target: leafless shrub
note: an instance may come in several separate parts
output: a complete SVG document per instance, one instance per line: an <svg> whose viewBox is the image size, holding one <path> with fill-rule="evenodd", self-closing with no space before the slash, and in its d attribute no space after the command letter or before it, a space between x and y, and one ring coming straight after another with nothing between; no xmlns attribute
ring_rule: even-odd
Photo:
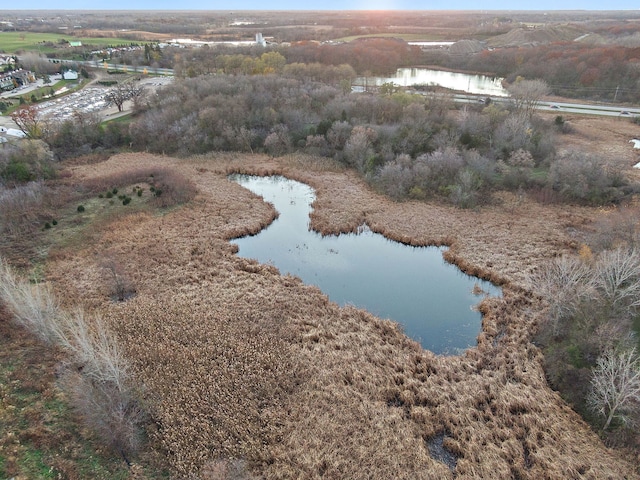
<svg viewBox="0 0 640 480"><path fill-rule="evenodd" d="M115 384L107 382L97 382L86 376L83 371L69 371L64 373L60 383L70 396L73 405L86 423L99 438L115 451L122 455L125 461L130 465L130 456L139 450L141 443L141 436L140 425L145 419L145 413L136 399L132 392L118 388Z"/></svg>
<svg viewBox="0 0 640 480"><path fill-rule="evenodd" d="M273 127L265 139L264 144L267 151L273 156L280 156L290 151L291 147L291 141L289 137L289 131L286 125L279 124Z"/></svg>
<svg viewBox="0 0 640 480"><path fill-rule="evenodd" d="M54 344L56 340L55 326L53 320L59 312L59 306L48 286L44 285L32 284L28 281L18 277L4 260L0 258L0 299L8 308L13 315L15 321L42 341L49 344Z"/></svg>
<svg viewBox="0 0 640 480"><path fill-rule="evenodd" d="M59 72L59 65L52 63L43 55L33 52L26 52L20 56L20 62L23 67L40 74L53 74Z"/></svg>
<svg viewBox="0 0 640 480"><path fill-rule="evenodd" d="M23 231L34 223L42 213L42 209L44 204L45 188L42 182L31 182L24 185L18 186L14 188L6 189L0 188L0 233L11 235L17 234Z"/></svg>
<svg viewBox="0 0 640 480"><path fill-rule="evenodd" d="M496 149L505 152L511 152L520 149L526 149L530 140L531 123L529 118L525 115L513 114L507 117L496 129L494 136L494 145Z"/></svg>
<svg viewBox="0 0 640 480"><path fill-rule="evenodd" d="M462 169L459 174L456 182L451 191L450 198L453 204L461 208L472 208L477 205L481 183L480 179L476 176L472 170L468 169Z"/></svg>
<svg viewBox="0 0 640 480"><path fill-rule="evenodd" d="M551 164L547 180L549 186L558 192L567 200L578 201L593 204L603 204L618 201L623 197L625 184L620 171L605 166L605 160L596 156L579 152L572 152L555 159Z"/></svg>
<svg viewBox="0 0 640 480"><path fill-rule="evenodd" d="M169 169L154 169L153 184L155 191L155 197L154 202L157 206L162 208L176 205L186 203L195 197L197 191L193 182L189 179L175 170Z"/></svg>
<svg viewBox="0 0 640 480"><path fill-rule="evenodd" d="M538 104L542 98L550 92L549 86L544 80L538 79L527 80L523 78L518 78L514 83L508 86L508 90L514 103L516 110L521 113L527 118L531 118L536 109Z"/></svg>
<svg viewBox="0 0 640 480"><path fill-rule="evenodd" d="M367 159L372 156L373 152L372 147L377 138L377 133L371 127L355 126L351 132L350 136L345 145L344 149L347 162L362 172L365 172Z"/></svg>
<svg viewBox="0 0 640 480"><path fill-rule="evenodd" d="M126 274L122 265L117 260L112 257L106 257L101 261L101 265L105 270L110 278L111 290L111 298L117 301L124 301L135 295L136 290L131 280Z"/></svg>
<svg viewBox="0 0 640 480"><path fill-rule="evenodd" d="M326 134L327 140L329 144L333 149L340 150L344 149L345 145L347 142L351 134L352 126L348 122L344 121L334 122Z"/></svg>
<svg viewBox="0 0 640 480"><path fill-rule="evenodd" d="M59 311L52 329L58 344L71 354L73 361L82 368L83 376L97 383L104 384L112 384L121 390L125 390L129 378L128 365L117 342L100 317L96 316L88 318L82 309L77 309L72 312Z"/></svg>
<svg viewBox="0 0 640 480"><path fill-rule="evenodd" d="M324 135L308 135L306 139L305 147L305 151L310 154L315 155L328 155L330 150L329 145Z"/></svg>

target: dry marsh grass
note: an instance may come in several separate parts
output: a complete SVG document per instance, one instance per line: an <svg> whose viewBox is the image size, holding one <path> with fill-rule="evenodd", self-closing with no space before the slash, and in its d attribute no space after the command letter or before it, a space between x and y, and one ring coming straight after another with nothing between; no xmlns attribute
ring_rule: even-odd
<svg viewBox="0 0 640 480"><path fill-rule="evenodd" d="M102 163L69 167L71 178L83 183L134 168L173 168L196 185L197 193L187 205L158 216L148 211L111 219L83 248L60 249L47 261L46 276L64 305L83 302L89 310L99 313L120 338L133 375L142 386L156 429L150 432L153 448L165 456L176 478L211 475L238 461L252 474L266 478L374 478L441 479L638 478L637 458L607 449L585 423L546 385L540 351L529 341L537 320L537 301L526 292L526 275L548 258L571 250L576 244L566 229L586 223L598 213L585 208L546 206L505 196L502 203L474 212L418 202L395 203L370 191L353 173L323 166L311 170L308 157L298 163L292 156L281 161L261 156L221 155L181 160L142 154L118 155ZM404 336L396 325L354 308L339 308L316 288L304 285L298 278L279 275L275 268L236 257L227 239L260 229L274 218L273 208L225 177L231 172L282 174L316 188L312 226L324 234L353 231L365 222L376 231L409 244L450 245L449 258L468 271L504 284L504 298L483 301L483 329L476 347L456 357L438 357ZM137 296L126 302L114 303L108 298L99 258L106 251L119 260L136 287ZM438 439L455 460L455 468L431 456L428 446Z"/></svg>

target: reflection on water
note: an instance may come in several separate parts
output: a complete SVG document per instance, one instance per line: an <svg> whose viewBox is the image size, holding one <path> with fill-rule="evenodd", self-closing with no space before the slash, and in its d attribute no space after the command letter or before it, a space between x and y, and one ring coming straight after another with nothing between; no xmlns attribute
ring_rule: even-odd
<svg viewBox="0 0 640 480"><path fill-rule="evenodd" d="M445 262L442 257L442 249L435 247L410 247L389 240L363 226L361 233L323 237L309 229L309 215L315 195L312 189L307 185L281 177L265 177L234 175L230 178L273 204L280 215L270 226L254 236L240 238L233 241L239 248L239 256L274 265L283 274L288 273L300 277L305 283L318 286L333 301L341 305L350 304L365 309L381 318L389 318L403 325L407 334L435 353L455 353L475 344L480 328L481 314L471 308L483 298L481 293L473 293L475 285L491 295L499 295L501 290L490 283L464 274L456 267Z"/></svg>
<svg viewBox="0 0 640 480"><path fill-rule="evenodd" d="M353 83L357 85L375 85L379 86L385 83L393 83L397 85L406 87L417 85L435 85L454 90L474 94L492 96L509 96L508 92L502 87L502 78L482 75L445 71L422 68L401 68L397 70L395 75L391 77L375 77L359 78Z"/></svg>

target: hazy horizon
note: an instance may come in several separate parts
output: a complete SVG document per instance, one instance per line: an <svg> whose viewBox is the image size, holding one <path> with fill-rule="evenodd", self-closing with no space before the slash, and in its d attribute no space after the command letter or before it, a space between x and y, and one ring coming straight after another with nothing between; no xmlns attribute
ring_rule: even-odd
<svg viewBox="0 0 640 480"><path fill-rule="evenodd" d="M422 11L471 11L475 12L498 11L534 11L539 12L552 11L640 11L638 4L629 0L615 0L606 4L606 8L602 8L603 2L594 0L569 0L565 2L542 0L536 4L535 8L514 6L514 2L503 0L488 0L482 3L482 8L478 8L478 3L467 0L456 0L452 1L438 0L425 2L414 0L331 0L320 2L302 2L291 0L274 0L270 2L251 0L239 0L232 5L236 8L229 8L229 3L209 2L201 0L186 0L178 4L164 0L143 0L136 2L120 0L70 0L62 2L35 0L23 8L4 10L13 12L42 10L53 11L99 11L103 10L116 11L120 10L183 11L281 11L285 10L306 11L393 10Z"/></svg>

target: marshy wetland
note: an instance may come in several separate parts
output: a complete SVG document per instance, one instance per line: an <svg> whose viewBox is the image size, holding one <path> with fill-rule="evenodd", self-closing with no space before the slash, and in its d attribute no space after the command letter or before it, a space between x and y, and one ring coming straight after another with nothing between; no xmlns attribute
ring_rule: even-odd
<svg viewBox="0 0 640 480"><path fill-rule="evenodd" d="M540 350L529 341L536 321L537 301L525 290L527 272L538 264L573 247L564 226L581 224L597 213L593 209L542 205L531 201L515 202L508 212L501 204L473 212L425 202L396 203L372 191L357 175L325 159L293 155L277 159L264 156L216 154L186 159L140 154L119 154L100 162L67 166L65 176L75 183L107 185L117 178L123 184L132 165L147 172L151 169L179 172L197 192L190 201L170 208L139 203L74 226L84 240L51 244L43 272L63 306L77 305L79 298L87 311L99 313L118 337L137 382L144 386L143 399L153 424L141 462L160 457L177 478L232 465L228 459L241 458L246 468L268 478L328 476L359 478L520 478L565 477L582 470L595 477L635 477L633 461L604 447L595 433L546 383ZM239 257L229 240L260 232L278 216L274 208L227 177L233 172L257 175L282 175L311 186L317 194L309 225L325 235L354 232L365 222L374 231L408 245L447 245L446 258L467 272L501 284L503 296L484 299L479 306L484 318L477 345L456 356L438 356L408 338L396 324L351 306L339 307L317 288L290 276L283 276L272 266ZM99 256L113 257L135 288L135 297L113 304L111 280ZM70 218L59 218L58 225L65 226ZM44 241L53 229L41 232Z"/></svg>

